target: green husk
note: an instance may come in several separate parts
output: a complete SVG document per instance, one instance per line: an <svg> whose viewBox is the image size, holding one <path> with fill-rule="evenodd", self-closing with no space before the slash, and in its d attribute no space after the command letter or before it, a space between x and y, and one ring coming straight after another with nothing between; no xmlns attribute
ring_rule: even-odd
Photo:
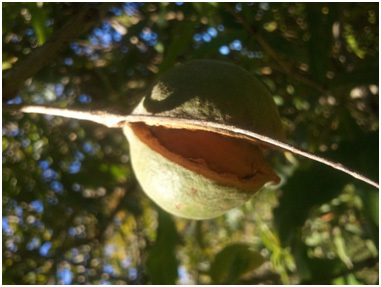
<svg viewBox="0 0 381 287"><path fill-rule="evenodd" d="M256 154L247 166L253 170L253 174L244 179L231 172L226 172L219 170L223 160L211 158L202 158L204 151L190 159L185 147L175 145L185 144L174 138L174 143L169 142L155 133L154 127L135 123L124 126L124 132L129 141L132 164L138 180L146 194L161 207L174 215L194 219L206 219L216 217L235 207L240 206L248 200L267 182L280 180L264 161L261 147L246 147L246 143L237 142L238 145ZM207 60L198 60L178 67L161 76L132 114L164 116L168 117L206 120L233 125L260 133L281 140L285 139L278 111L270 94L254 76L239 67L226 63ZM221 145L232 140L221 137ZM212 143L218 146L220 137ZM233 153L240 149L231 148ZM193 131L196 139L198 132ZM246 157L241 154L238 159ZM173 128L169 124L166 128Z"/></svg>

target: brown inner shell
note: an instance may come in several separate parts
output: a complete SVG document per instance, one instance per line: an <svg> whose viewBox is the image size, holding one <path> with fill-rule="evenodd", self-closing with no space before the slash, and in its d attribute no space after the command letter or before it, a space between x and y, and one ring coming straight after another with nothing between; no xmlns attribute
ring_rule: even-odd
<svg viewBox="0 0 381 287"><path fill-rule="evenodd" d="M153 150L159 153L166 158L184 167L200 174L221 184L235 186L244 189L258 189L268 182L279 182L279 178L268 165L265 161L261 148L242 139L230 137L216 133L199 130L194 130L169 128L162 126L149 126L143 123L134 123L130 125L136 136Z"/></svg>

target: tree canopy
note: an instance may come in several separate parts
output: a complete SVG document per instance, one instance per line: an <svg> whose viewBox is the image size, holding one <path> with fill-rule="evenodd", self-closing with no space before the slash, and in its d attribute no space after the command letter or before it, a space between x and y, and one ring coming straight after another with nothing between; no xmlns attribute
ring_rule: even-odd
<svg viewBox="0 0 381 287"><path fill-rule="evenodd" d="M289 143L344 165L378 182L379 125L378 120L379 66L378 3L135 3L9 3L2 4L3 28L2 200L3 284L295 284L378 284L378 190L339 171L288 152L271 154L269 160L282 180L278 186L264 188L246 204L214 219L202 221L188 220L173 216L160 209L142 191L131 167L128 143L120 129L110 129L86 121L6 111L7 104L32 104L76 108L84 110L101 109L128 115L160 75L177 65L196 59L213 59L235 64L255 75L270 91L278 107Z"/></svg>

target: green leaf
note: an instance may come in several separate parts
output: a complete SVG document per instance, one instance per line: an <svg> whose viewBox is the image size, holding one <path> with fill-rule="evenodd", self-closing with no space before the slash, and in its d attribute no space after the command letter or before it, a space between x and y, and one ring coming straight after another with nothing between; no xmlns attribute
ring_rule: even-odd
<svg viewBox="0 0 381 287"><path fill-rule="evenodd" d="M237 243L229 245L217 254L211 266L210 271L210 275L212 279L214 284L231 284L236 282L241 276L250 271L254 270L259 267L264 263L264 259L258 252L253 250L251 246L246 244Z"/></svg>
<svg viewBox="0 0 381 287"><path fill-rule="evenodd" d="M282 244L287 245L292 238L303 225L309 214L311 208L318 206L335 198L346 184L353 183L360 187L372 188L347 175L332 168L319 163L311 162L310 165L303 165L296 170L294 174L288 181L283 189L283 196L280 198L278 207L274 209L274 214L275 226ZM378 156L378 133L363 135L354 141L350 141L342 142L337 150L322 154L323 157L328 158L354 170L358 171L375 179L378 173Z"/></svg>
<svg viewBox="0 0 381 287"><path fill-rule="evenodd" d="M364 285L364 282L359 281L354 274L347 274L349 275L342 276L335 279L331 282L335 285Z"/></svg>
<svg viewBox="0 0 381 287"><path fill-rule="evenodd" d="M278 207L274 209L274 215L275 225L281 241L283 245L288 245L289 241L296 235L300 227L302 227L309 214L311 208L322 204L336 197L340 192L342 188L346 183L347 177L341 173L329 167L314 162L310 167L302 167L296 170L294 174L283 188L283 196L280 198Z"/></svg>
<svg viewBox="0 0 381 287"><path fill-rule="evenodd" d="M182 21L182 24L178 26L177 35L174 36L166 51L163 62L159 65L159 69L160 73L162 73L168 70L174 66L176 62L178 56L186 50L189 46L193 38L194 27L195 23L192 21Z"/></svg>
<svg viewBox="0 0 381 287"><path fill-rule="evenodd" d="M367 176L374 180L378 180L379 172L379 135L378 131L370 133L367 134L363 133L356 135L356 140L343 141L340 145L339 149L331 153L331 158ZM357 184L361 184L363 182L356 181ZM369 188L371 186L365 185Z"/></svg>
<svg viewBox="0 0 381 287"><path fill-rule="evenodd" d="M334 278L335 275L340 273L347 269L345 265L341 260L336 258L330 259L312 258L308 256L308 248L301 240L297 240L294 245L294 256L296 263L300 281L301 283L309 284L307 283L318 284L330 284L332 279L325 279L328 278Z"/></svg>
<svg viewBox="0 0 381 287"><path fill-rule="evenodd" d="M152 284L169 285L175 284L178 277L178 263L175 252L176 247L180 242L180 238L178 234L172 218L169 214L162 210L158 209L158 222L159 224L157 232L157 238L155 244L150 248L148 257L146 263L146 267Z"/></svg>
<svg viewBox="0 0 381 287"><path fill-rule="evenodd" d="M44 9L37 3L30 3L30 7L29 7L32 18L31 20L33 28L37 37L37 41L40 46L45 43L47 39L51 33L51 31L50 27L46 26L46 22L48 18L47 16L46 9Z"/></svg>
<svg viewBox="0 0 381 287"><path fill-rule="evenodd" d="M351 25L347 24L343 26L345 31L344 34L344 38L345 38L348 45L353 51L357 57L361 58L359 59L364 59L366 54L366 51L363 49L361 49L359 44L356 38L356 36L352 29Z"/></svg>
<svg viewBox="0 0 381 287"><path fill-rule="evenodd" d="M193 7L198 13L198 14L209 18L212 13L213 15L213 13L218 5L218 3L216 2L193 2L191 3Z"/></svg>
<svg viewBox="0 0 381 287"><path fill-rule="evenodd" d="M363 209L366 216L378 227L379 227L379 193L373 191L368 189L359 189L359 194L363 202L364 207Z"/></svg>

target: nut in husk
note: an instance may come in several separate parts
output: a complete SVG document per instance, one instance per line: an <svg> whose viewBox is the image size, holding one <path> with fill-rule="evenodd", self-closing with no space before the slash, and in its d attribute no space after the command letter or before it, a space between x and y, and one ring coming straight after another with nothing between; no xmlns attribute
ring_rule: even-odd
<svg viewBox="0 0 381 287"><path fill-rule="evenodd" d="M216 217L235 207L241 206L248 200L265 184L271 182L279 183L279 178L266 162L263 153L263 146L253 144L242 139L203 130L187 129L177 125L149 125L143 122L126 124L124 131L129 141L132 164L139 183L150 198L167 211L178 216L194 219L206 219ZM262 84L251 74L237 66L222 62L207 60L197 60L173 69L160 77L152 87L133 113L141 115L151 115L212 121L236 126L278 139L283 140L284 135L278 111L272 97Z"/></svg>

